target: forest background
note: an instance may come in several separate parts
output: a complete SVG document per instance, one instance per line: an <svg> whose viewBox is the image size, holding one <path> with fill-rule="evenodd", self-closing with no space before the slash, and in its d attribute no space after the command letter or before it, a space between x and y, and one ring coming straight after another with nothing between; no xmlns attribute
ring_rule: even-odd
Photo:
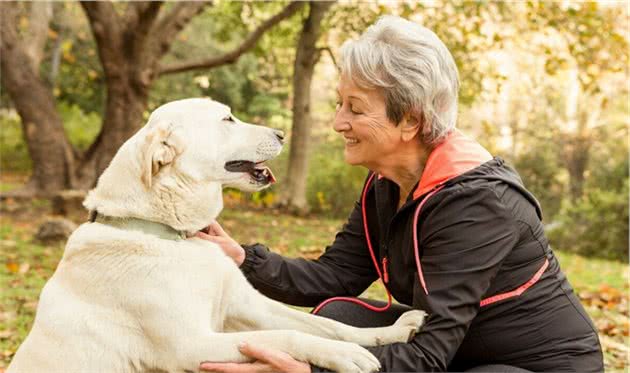
<svg viewBox="0 0 630 373"><path fill-rule="evenodd" d="M62 244L41 244L32 239L42 218L51 215L50 200L63 191L89 189L120 145L144 123L151 111L165 102L188 97L207 96L229 105L240 119L284 130L289 141L280 157L271 163L279 183L254 195L226 189L225 198L230 211L224 220L236 228L245 222L261 229L234 233L244 240L265 239L291 255L316 256L342 223L360 192L367 170L343 163L343 139L332 130L337 79L336 58L341 43L360 34L382 14L397 14L431 28L454 54L462 84L458 127L514 166L543 207L544 223L553 248L564 258L563 264L606 339L608 368L627 368L628 318L628 133L630 126L628 99L628 58L629 12L627 2L462 2L440 1L414 2L213 2L157 2L109 3L47 2L1 3L0 182L2 252L5 265L0 273L3 296L0 311L0 352L7 361L30 325L38 292L58 260ZM306 226L310 232L325 232L314 238L292 226Z"/></svg>

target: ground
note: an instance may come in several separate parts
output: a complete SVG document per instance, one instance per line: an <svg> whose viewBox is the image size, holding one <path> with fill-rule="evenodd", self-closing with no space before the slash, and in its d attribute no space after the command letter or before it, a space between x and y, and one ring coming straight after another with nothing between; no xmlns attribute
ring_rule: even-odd
<svg viewBox="0 0 630 373"><path fill-rule="evenodd" d="M3 262L0 267L0 372L2 372L31 327L41 289L55 269L63 251L63 243L44 245L35 241L33 237L39 224L49 216L50 207L48 201L34 200L19 202L12 200L0 201L0 256ZM605 360L607 371L626 371L628 367L629 318L628 305L628 265L623 263L586 258L561 252L556 252L563 268L598 328L605 351ZM240 242L263 242L277 252L290 256L313 258L318 256L333 239L344 221L313 216L299 218L283 214L270 209L262 209L227 203L228 207L219 220L227 231ZM369 297L385 299L384 291L379 285L375 285L366 292ZM72 218L78 223L83 222L84 217L80 214Z"/></svg>

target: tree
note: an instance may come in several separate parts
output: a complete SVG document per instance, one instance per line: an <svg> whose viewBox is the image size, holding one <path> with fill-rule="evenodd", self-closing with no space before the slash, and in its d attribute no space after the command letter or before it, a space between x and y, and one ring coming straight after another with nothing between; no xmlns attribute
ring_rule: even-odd
<svg viewBox="0 0 630 373"><path fill-rule="evenodd" d="M263 34L276 24L298 11L303 4L295 2L289 3L283 10L264 21L245 38L240 45L229 51L200 60L182 62L171 65L162 65L161 60L169 51L175 38L188 22L210 4L206 2L184 2L166 5L161 2L136 2L124 4L114 4L110 2L81 2L82 6L87 17L96 43L106 85L106 100L101 131L85 152L80 152L70 145L55 107L54 97L26 50L26 46L20 33L33 34L35 30L20 30L18 19L21 5L17 3L4 3L0 4L1 22L0 64L3 70L2 83L12 100L22 120L26 140L33 163L33 174L29 186L32 192L47 194L66 188L88 188L92 186L122 143L139 128L143 121L143 114L146 109L151 85L161 75L196 69L208 69L235 62L241 55L253 47Z"/></svg>
<svg viewBox="0 0 630 373"><path fill-rule="evenodd" d="M288 169L286 178L287 184L283 203L291 210L304 213L308 208L306 193L306 184L308 172L309 148L311 133L312 121L310 109L311 105L311 85L315 66L322 52L316 45L321 33L323 17L334 2L327 2L310 1L309 13L303 24L301 33L297 44L294 65L293 88L293 115Z"/></svg>
<svg viewBox="0 0 630 373"><path fill-rule="evenodd" d="M20 5L16 3L1 3L0 8L0 67L2 71L2 84L12 99L21 118L24 136L33 162L33 172L29 189L48 190L57 190L66 187L66 180L72 177L69 171L73 166L74 156L72 149L64 133L62 123L54 105L54 100L51 90L39 76L36 63L41 54L26 46L26 42L20 37L17 25ZM47 31L47 26L30 29L30 39L41 40L41 33ZM32 3L33 10L44 5L46 3ZM48 24L47 20L40 18L41 23ZM29 25L37 25L37 21L33 20ZM31 14L40 14L34 10Z"/></svg>
<svg viewBox="0 0 630 373"><path fill-rule="evenodd" d="M530 9L528 22L553 28L554 32L560 39L560 48L549 58L545 67L550 75L561 75L567 80L568 88L561 110L557 115L562 121L558 129L561 148L561 158L569 176L569 190L572 203L583 197L586 173L591 155L591 148L596 141L597 127L601 126L602 113L607 109L607 104L620 93L619 87L626 87L628 56L628 41L623 34L628 31L618 27L626 22L619 9L602 7L597 3L577 3L565 4L534 2L527 5Z"/></svg>

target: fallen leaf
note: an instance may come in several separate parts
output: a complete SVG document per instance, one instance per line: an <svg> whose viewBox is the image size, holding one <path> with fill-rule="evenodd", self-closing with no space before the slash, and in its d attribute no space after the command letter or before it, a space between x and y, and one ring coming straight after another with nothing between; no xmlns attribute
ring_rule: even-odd
<svg viewBox="0 0 630 373"><path fill-rule="evenodd" d="M13 262L7 262L6 265L7 270L12 273L17 273L19 270L19 266L17 263Z"/></svg>
<svg viewBox="0 0 630 373"><path fill-rule="evenodd" d="M27 262L23 263L19 266L18 274L24 274L29 270L30 266L31 265Z"/></svg>

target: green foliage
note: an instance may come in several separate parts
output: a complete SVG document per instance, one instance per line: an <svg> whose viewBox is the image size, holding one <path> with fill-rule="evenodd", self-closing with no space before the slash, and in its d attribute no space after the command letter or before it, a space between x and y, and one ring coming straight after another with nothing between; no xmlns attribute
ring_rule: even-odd
<svg viewBox="0 0 630 373"><path fill-rule="evenodd" d="M286 123L290 120L290 111L286 105L290 92L291 67L294 51L294 38L297 32L297 27L292 27L295 17L284 21L269 31L274 36L265 35L253 50L241 56L235 63L206 71L201 70L164 76L157 80L152 87L149 106L150 110L166 102L187 97L208 96L229 106L240 119L256 123L273 124L274 128L287 129ZM193 20L178 37L164 63L193 60L221 54L239 45L246 36L265 19L281 10L287 4L281 3L254 3L218 2Z"/></svg>
<svg viewBox="0 0 630 373"><path fill-rule="evenodd" d="M93 38L85 16L78 3L63 2L55 5L55 16L50 26L49 39L46 52L52 57L42 60L41 73L53 88L53 93L58 101L62 101L71 106L76 105L82 111L86 113L102 113L105 101L105 84L101 65L99 59L96 44ZM57 72L53 71L53 60L57 57L59 62Z"/></svg>
<svg viewBox="0 0 630 373"><path fill-rule="evenodd" d="M98 135L101 125L101 119L100 115L94 112L86 113L76 104L70 104L63 101L58 104L57 108L62 120L63 126L71 144L81 151L86 150Z"/></svg>
<svg viewBox="0 0 630 373"><path fill-rule="evenodd" d="M314 212L323 213L337 217L347 217L353 207L353 203L358 200L368 171L361 167L354 167L344 163L344 144L340 137L335 140L323 143L313 149L309 169L309 175L307 181L307 199Z"/></svg>
<svg viewBox="0 0 630 373"><path fill-rule="evenodd" d="M574 204L565 199L557 217L558 224L549 232L550 240L556 247L583 255L628 261L629 239L628 223L629 219L628 204L629 192L628 123L615 123L612 116L610 125L598 128L597 135L598 141L593 145L591 161L589 167L584 196Z"/></svg>
<svg viewBox="0 0 630 373"><path fill-rule="evenodd" d="M14 171L25 172L30 170L32 165L29 155L27 146L24 140L20 118L14 111L8 110L2 110L0 113L0 170L5 171ZM85 113L77 104L72 104L62 101L56 106L61 117L64 128L70 142L80 151L86 150L96 137L100 129L101 123L100 115L93 112L89 113Z"/></svg>
<svg viewBox="0 0 630 373"><path fill-rule="evenodd" d="M4 109L0 111L0 172L13 171L19 171L24 172L31 169L32 163L28 153L27 145L23 138L23 133L20 119L15 111Z"/></svg>
<svg viewBox="0 0 630 373"><path fill-rule="evenodd" d="M515 167L522 179L525 186L538 200L542 208L544 223L552 222L559 211L565 191L563 176L567 177L562 171L560 160L558 159L557 148L552 142L546 141L542 141L531 145L527 152L518 156L514 163Z"/></svg>
<svg viewBox="0 0 630 373"><path fill-rule="evenodd" d="M628 261L628 239L629 235L628 226L629 217L628 208L628 180L626 179L621 190L607 190L599 189L589 192L577 203L572 205L567 200L563 205L558 218L559 225L549 231L550 242L556 247L587 256L595 256L610 259Z"/></svg>

